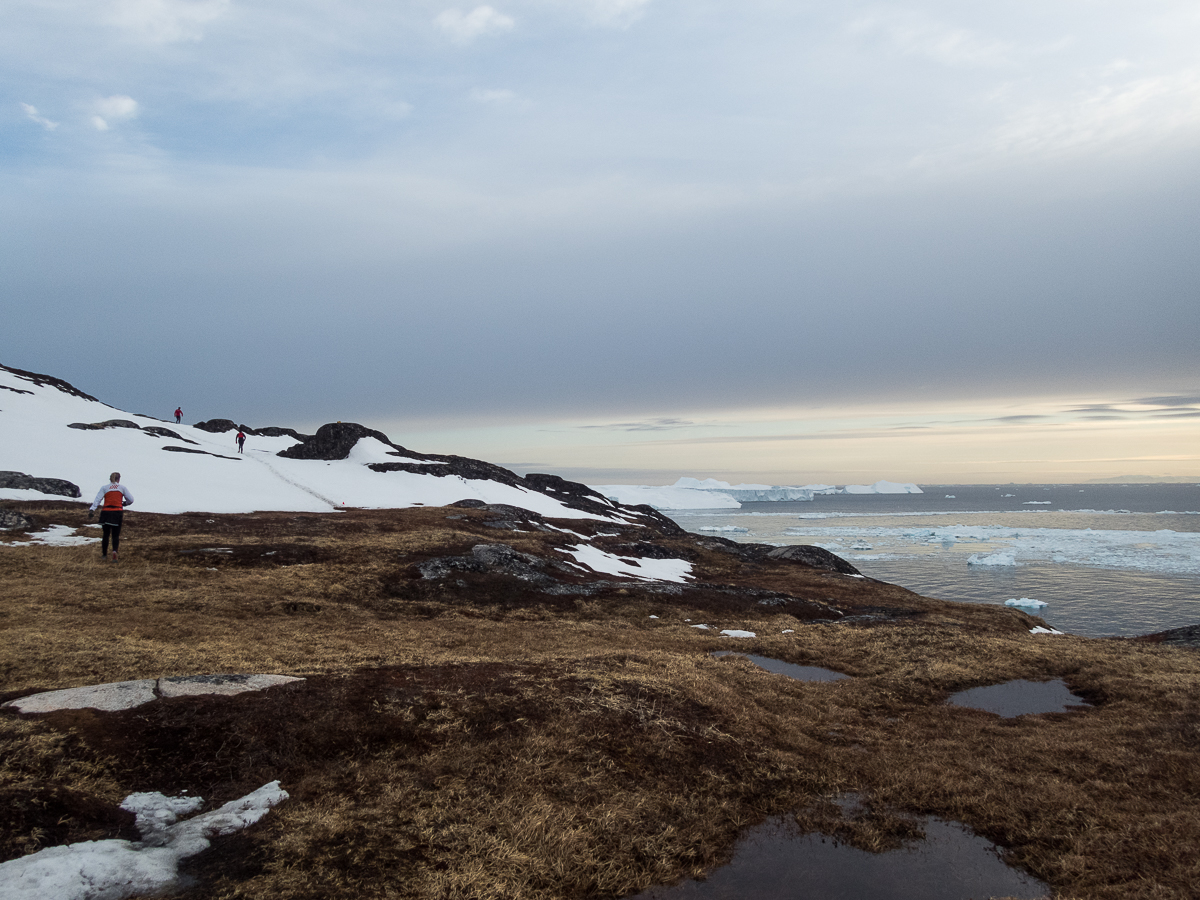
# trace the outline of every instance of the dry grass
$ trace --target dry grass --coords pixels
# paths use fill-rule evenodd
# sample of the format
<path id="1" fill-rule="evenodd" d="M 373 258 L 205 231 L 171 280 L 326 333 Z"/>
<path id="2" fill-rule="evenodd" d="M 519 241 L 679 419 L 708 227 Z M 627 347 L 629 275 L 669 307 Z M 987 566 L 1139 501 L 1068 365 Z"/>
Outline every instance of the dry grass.
<path id="1" fill-rule="evenodd" d="M 1200 660 L 1193 652 L 1133 642 L 1028 635 L 1029 617 L 1014 610 L 941 604 L 896 588 L 782 563 L 754 564 L 699 545 L 693 537 L 650 537 L 693 559 L 701 582 L 768 588 L 846 608 L 891 610 L 873 624 L 823 624 L 713 588 L 663 594 L 631 582 L 582 595 L 547 596 L 504 576 L 476 576 L 436 583 L 413 577 L 413 563 L 499 541 L 546 558 L 574 539 L 557 533 L 495 531 L 480 511 L 432 509 L 336 515 L 130 516 L 120 565 L 100 564 L 95 548 L 0 548 L 0 700 L 41 689 L 177 674 L 258 671 L 305 675 L 307 681 L 253 695 L 161 701 L 120 714 L 77 711 L 34 717 L 0 714 L 0 848 L 7 859 L 54 843 L 131 833 L 114 804 L 133 790 L 191 791 L 216 805 L 278 777 L 293 797 L 252 830 L 224 840 L 192 864 L 196 898 L 548 898 L 619 897 L 710 868 L 727 858 L 739 830 L 770 815 L 795 813 L 801 827 L 833 833 L 865 849 L 886 849 L 914 830 L 906 814 L 931 814 L 966 822 L 1067 898 L 1191 898 L 1200 879 L 1194 846 L 1200 845 Z M 1061 678 L 1097 705 L 1087 711 L 1007 720 L 943 704 L 955 690 L 1016 678 Z M 763 673 L 741 658 L 708 656 L 732 642 L 689 625 L 756 630 L 738 649 L 848 673 L 853 681 L 809 685 Z M 47 521 L 83 524 L 78 506 L 42 503 L 21 508 Z M 861 815 L 845 814 L 829 799 L 852 790 L 866 799 Z M 180 553 L 226 547 L 234 553 Z"/>

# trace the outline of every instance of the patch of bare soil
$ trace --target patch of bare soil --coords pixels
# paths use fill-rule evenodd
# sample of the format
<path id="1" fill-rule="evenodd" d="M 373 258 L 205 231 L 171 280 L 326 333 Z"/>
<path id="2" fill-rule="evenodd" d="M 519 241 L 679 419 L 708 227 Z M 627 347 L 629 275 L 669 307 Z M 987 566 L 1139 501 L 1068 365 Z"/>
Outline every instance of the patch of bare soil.
<path id="1" fill-rule="evenodd" d="M 0 701 L 42 690 L 140 678 L 230 672 L 302 675 L 306 680 L 243 695 L 162 699 L 121 713 L 75 710 L 32 717 L 0 710 L 0 860 L 71 841 L 134 836 L 120 799 L 138 790 L 201 795 L 209 809 L 278 778 L 292 797 L 254 827 L 223 839 L 188 863 L 188 898 L 616 898 L 704 871 L 728 859 L 740 829 L 777 814 L 870 851 L 913 837 L 913 814 L 963 821 L 1067 898 L 1191 898 L 1200 873 L 1193 849 L 1200 841 L 1200 663 L 1194 652 L 1164 644 L 1028 634 L 1036 619 L 1014 609 L 944 603 L 846 572 L 818 555 L 770 556 L 771 549 L 655 528 L 545 519 L 506 508 L 446 508 L 342 513 L 160 516 L 128 512 L 120 564 L 102 564 L 94 547 L 0 549 Z M 1086 710 L 1006 719 L 945 704 L 957 690 L 1014 679 L 1060 679 L 1094 705 Z M 623 560 L 686 559 L 694 577 L 682 585 L 585 572 L 569 565 L 580 535 Z M 768 674 L 739 657 L 712 658 L 722 648 L 845 672 L 849 680 L 807 684 Z M 81 503 L 10 504 L 38 524 L 84 525 Z M 852 816 L 834 801 L 848 791 L 863 799 Z M 755 638 L 722 638 L 720 629 L 752 631 Z"/>

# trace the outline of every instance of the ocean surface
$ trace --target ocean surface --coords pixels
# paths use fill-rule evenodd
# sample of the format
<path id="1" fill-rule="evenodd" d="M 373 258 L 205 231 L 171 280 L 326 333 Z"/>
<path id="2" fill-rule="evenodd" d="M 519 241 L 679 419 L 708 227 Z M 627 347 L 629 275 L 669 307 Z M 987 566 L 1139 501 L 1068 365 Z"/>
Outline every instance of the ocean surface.
<path id="1" fill-rule="evenodd" d="M 687 530 L 745 542 L 819 545 L 852 562 L 865 575 L 900 585 L 927 596 L 974 603 L 1004 604 L 1007 599 L 1033 599 L 1046 605 L 1027 609 L 1060 631 L 1089 636 L 1136 636 L 1200 622 L 1200 484 L 1091 485 L 1087 484 L 921 485 L 924 494 L 821 495 L 808 502 L 744 502 L 741 509 L 663 511 Z"/>

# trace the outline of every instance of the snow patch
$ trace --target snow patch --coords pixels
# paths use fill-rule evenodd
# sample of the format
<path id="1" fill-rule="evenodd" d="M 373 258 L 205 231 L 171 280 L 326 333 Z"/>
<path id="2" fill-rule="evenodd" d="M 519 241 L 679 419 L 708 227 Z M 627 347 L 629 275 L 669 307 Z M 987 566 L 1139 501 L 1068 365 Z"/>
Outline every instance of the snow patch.
<path id="1" fill-rule="evenodd" d="M 128 796 L 121 807 L 135 814 L 142 841 L 107 840 L 83 842 L 48 849 L 0 864 L 0 895 L 7 900 L 120 900 L 136 895 L 155 895 L 177 887 L 179 862 L 208 848 L 212 836 L 231 834 L 259 821 L 270 809 L 289 797 L 276 780 L 257 790 L 214 811 L 180 822 L 178 816 L 195 812 L 203 802 L 201 798 L 170 798 L 158 793 L 139 793 Z"/>
<path id="2" fill-rule="evenodd" d="M 682 582 L 691 577 L 691 563 L 681 559 L 662 559 L 619 557 L 587 544 L 580 544 L 560 551 L 570 554 L 581 564 L 599 573 L 638 578 L 643 580 L 654 581 Z"/>
<path id="3" fill-rule="evenodd" d="M 15 542 L 2 544 L 2 546 L 16 547 L 29 546 L 34 544 L 46 546 L 75 546 L 98 543 L 101 538 L 84 535 L 80 536 L 75 535 L 76 528 L 63 525 L 51 525 L 42 531 L 29 534 L 31 540 L 27 542 Z"/>

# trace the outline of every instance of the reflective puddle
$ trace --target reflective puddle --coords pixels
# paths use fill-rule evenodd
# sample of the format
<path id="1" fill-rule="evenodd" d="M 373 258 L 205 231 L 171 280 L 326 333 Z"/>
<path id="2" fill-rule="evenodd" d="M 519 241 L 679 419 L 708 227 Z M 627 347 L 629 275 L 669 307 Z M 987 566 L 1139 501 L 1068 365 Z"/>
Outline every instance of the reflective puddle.
<path id="1" fill-rule="evenodd" d="M 737 656 L 747 659 L 761 668 L 771 673 L 784 675 L 797 680 L 811 682 L 824 682 L 848 679 L 850 676 L 831 670 L 819 667 L 797 665 L 753 654 L 741 653 L 734 651 L 717 651 L 712 653 L 713 657 Z"/>
<path id="2" fill-rule="evenodd" d="M 674 886 L 651 888 L 631 900 L 812 900 L 965 900 L 969 898 L 1010 897 L 1031 900 L 1050 896 L 1050 886 L 1004 863 L 994 845 L 956 823 L 935 819 L 922 820 L 927 839 L 898 850 L 876 854 L 833 842 L 831 838 L 811 834 L 801 835 L 787 819 L 775 819 L 748 830 L 736 845 L 732 863 L 712 872 L 704 882 L 689 880 Z"/>
<path id="3" fill-rule="evenodd" d="M 1007 718 L 1030 714 L 1070 711 L 1074 707 L 1085 707 L 1090 705 L 1083 698 L 1073 694 L 1062 679 L 1043 682 L 1035 682 L 1018 679 L 1000 684 L 969 689 L 952 695 L 947 702 L 954 705 L 982 710 Z"/>

